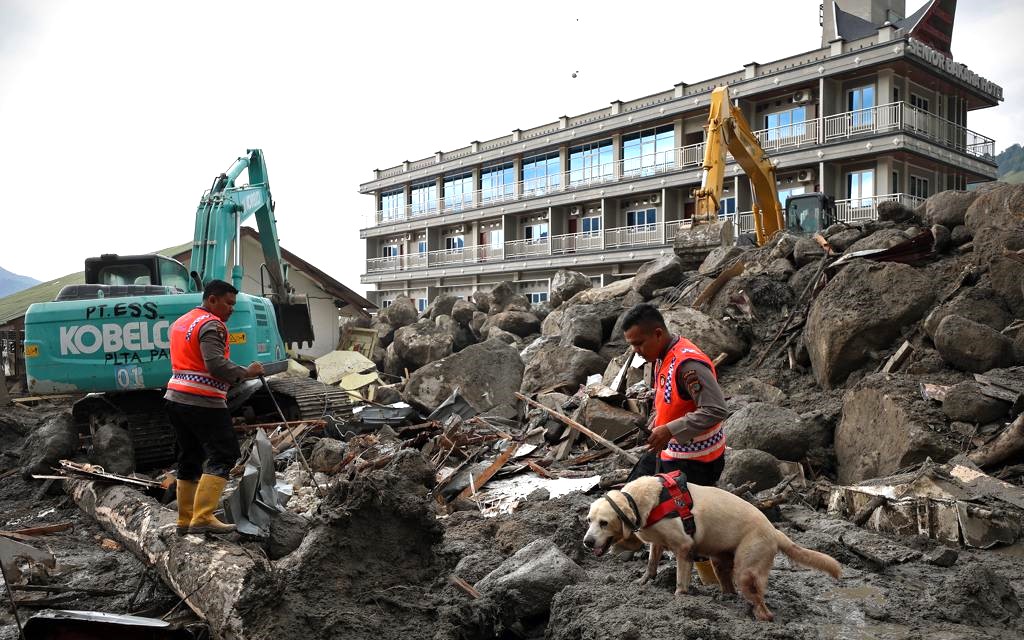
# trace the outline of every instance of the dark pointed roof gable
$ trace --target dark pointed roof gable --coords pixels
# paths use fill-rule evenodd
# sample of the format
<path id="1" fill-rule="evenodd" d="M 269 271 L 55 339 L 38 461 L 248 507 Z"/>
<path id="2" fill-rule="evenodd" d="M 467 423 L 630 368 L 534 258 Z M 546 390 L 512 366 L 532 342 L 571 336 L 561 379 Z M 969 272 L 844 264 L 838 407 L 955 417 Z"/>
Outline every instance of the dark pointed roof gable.
<path id="1" fill-rule="evenodd" d="M 902 29 L 912 37 L 921 41 L 938 51 L 952 58 L 951 43 L 957 0 L 929 0 L 925 5 L 903 20 L 899 21 L 896 26 Z"/>
<path id="2" fill-rule="evenodd" d="M 852 14 L 842 10 L 838 5 L 838 3 L 834 3 L 834 11 L 836 31 L 836 36 L 848 41 L 852 41 L 872 35 L 877 32 L 877 27 L 870 22 Z"/>

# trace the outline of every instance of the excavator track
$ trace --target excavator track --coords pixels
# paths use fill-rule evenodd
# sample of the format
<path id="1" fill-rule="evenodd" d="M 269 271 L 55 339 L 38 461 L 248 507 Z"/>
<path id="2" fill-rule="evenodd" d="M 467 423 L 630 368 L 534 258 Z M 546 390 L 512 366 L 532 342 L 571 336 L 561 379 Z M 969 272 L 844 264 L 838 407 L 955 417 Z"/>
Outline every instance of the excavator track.
<path id="1" fill-rule="evenodd" d="M 175 436 L 164 408 L 163 390 L 112 394 L 91 394 L 76 403 L 73 408 L 73 415 L 81 433 L 90 437 L 103 423 L 112 423 L 127 430 L 133 444 L 136 470 L 146 470 L 172 467 L 176 461 Z M 348 392 L 312 379 L 292 378 L 267 380 L 288 420 L 327 420 L 329 424 L 340 424 L 351 420 L 352 409 Z M 248 413 L 251 409 L 260 421 L 273 421 L 278 420 L 273 404 L 264 389 L 252 396 L 248 404 L 235 414 Z"/>

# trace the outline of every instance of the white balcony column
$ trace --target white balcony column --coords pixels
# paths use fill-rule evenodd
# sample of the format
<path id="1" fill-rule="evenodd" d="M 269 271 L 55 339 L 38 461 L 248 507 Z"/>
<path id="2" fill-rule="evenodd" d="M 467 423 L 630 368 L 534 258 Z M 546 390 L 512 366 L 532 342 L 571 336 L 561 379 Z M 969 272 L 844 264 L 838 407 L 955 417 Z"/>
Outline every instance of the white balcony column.
<path id="1" fill-rule="evenodd" d="M 569 187 L 569 154 L 567 145 L 560 145 L 558 149 L 559 157 L 559 165 L 561 176 L 560 186 L 563 191 Z"/>
<path id="2" fill-rule="evenodd" d="M 602 197 L 600 201 L 601 222 L 600 241 L 600 248 L 605 249 L 605 241 L 607 228 L 606 205 L 606 199 Z"/>
<path id="3" fill-rule="evenodd" d="M 825 99 L 825 91 L 826 89 L 824 77 L 819 77 L 818 86 L 817 115 L 817 144 L 824 144 L 824 137 L 825 133 L 824 118 L 826 114 L 826 105 L 828 104 Z"/>
<path id="4" fill-rule="evenodd" d="M 547 250 L 547 255 L 552 255 L 552 248 L 553 244 L 552 239 L 552 235 L 554 227 L 553 222 L 553 207 L 548 206 L 547 211 L 547 223 L 548 227 Z"/>
<path id="5" fill-rule="evenodd" d="M 620 179 L 623 175 L 622 158 L 622 135 L 619 131 L 612 135 L 612 142 L 613 154 L 612 158 L 613 166 L 613 176 L 616 181 Z"/>
<path id="6" fill-rule="evenodd" d="M 437 193 L 437 212 L 441 212 L 444 211 L 444 206 L 443 187 L 444 185 L 443 176 L 438 176 L 435 181 L 436 185 Z"/>
<path id="7" fill-rule="evenodd" d="M 523 195 L 522 170 L 522 156 L 518 155 L 513 158 L 513 171 L 514 175 L 513 190 L 513 195 L 514 199 L 518 199 Z"/>
<path id="8" fill-rule="evenodd" d="M 472 192 L 472 207 L 479 207 L 482 201 L 481 184 L 481 171 L 479 166 L 476 166 L 471 169 L 473 187 Z"/>
<path id="9" fill-rule="evenodd" d="M 404 205 L 400 215 L 402 220 L 409 219 L 411 212 L 411 185 L 407 183 L 403 185 L 403 201 Z"/>
<path id="10" fill-rule="evenodd" d="M 683 165 L 683 150 L 682 150 L 684 138 L 684 123 L 681 117 L 673 120 L 674 136 L 674 141 L 673 146 L 675 150 L 674 153 L 674 169 L 680 169 Z"/>

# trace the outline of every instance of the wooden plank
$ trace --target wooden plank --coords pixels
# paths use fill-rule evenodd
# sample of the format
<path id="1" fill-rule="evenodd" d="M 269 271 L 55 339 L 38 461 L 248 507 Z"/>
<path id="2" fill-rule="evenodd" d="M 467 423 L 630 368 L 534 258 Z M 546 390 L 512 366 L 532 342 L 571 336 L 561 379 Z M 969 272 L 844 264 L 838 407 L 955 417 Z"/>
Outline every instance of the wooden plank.
<path id="1" fill-rule="evenodd" d="M 904 341 L 897 351 L 891 356 L 882 368 L 882 373 L 892 373 L 899 370 L 911 356 L 914 352 L 914 348 L 909 341 Z"/>
<path id="2" fill-rule="evenodd" d="M 549 479 L 553 479 L 557 477 L 548 470 L 536 463 L 528 460 L 526 463 L 529 468 L 542 477 Z"/>
<path id="3" fill-rule="evenodd" d="M 481 596 L 480 592 L 462 578 L 455 576 L 450 576 L 448 582 L 474 599 L 479 599 Z"/>
<path id="4" fill-rule="evenodd" d="M 11 533 L 28 536 L 41 535 L 71 530 L 73 528 L 73 524 L 69 522 L 56 524 L 15 530 Z"/>
<path id="5" fill-rule="evenodd" d="M 472 478 L 470 484 L 458 496 L 458 498 L 467 498 L 479 490 L 504 466 L 519 447 L 520 443 L 514 442 L 504 450 L 480 475 Z"/>
<path id="6" fill-rule="evenodd" d="M 737 262 L 731 266 L 716 277 L 697 297 L 691 305 L 694 309 L 699 309 L 713 298 L 729 280 L 742 274 L 745 268 L 744 262 Z"/>
<path id="7" fill-rule="evenodd" d="M 572 419 L 533 400 L 520 393 L 516 392 L 515 395 L 518 399 L 522 400 L 530 405 L 543 410 L 575 430 L 590 438 L 600 445 L 618 454 L 633 465 L 639 461 L 637 457 L 619 447 L 615 444 Z"/>

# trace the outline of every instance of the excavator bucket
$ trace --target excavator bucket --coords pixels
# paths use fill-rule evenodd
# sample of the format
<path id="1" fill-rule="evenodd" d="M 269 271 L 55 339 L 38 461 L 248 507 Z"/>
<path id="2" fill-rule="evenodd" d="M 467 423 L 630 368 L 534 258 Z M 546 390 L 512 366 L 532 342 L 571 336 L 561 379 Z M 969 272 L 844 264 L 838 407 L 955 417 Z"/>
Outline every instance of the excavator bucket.
<path id="1" fill-rule="evenodd" d="M 274 302 L 275 313 L 279 331 L 284 343 L 289 346 L 297 345 L 300 347 L 313 345 L 314 333 L 309 307 L 306 302 L 290 303 L 282 303 Z"/>
<path id="2" fill-rule="evenodd" d="M 684 265 L 684 269 L 690 270 L 697 269 L 711 251 L 720 246 L 726 247 L 731 246 L 735 243 L 735 228 L 733 222 L 729 219 L 687 227 L 679 225 L 673 244 L 673 249 Z"/>

